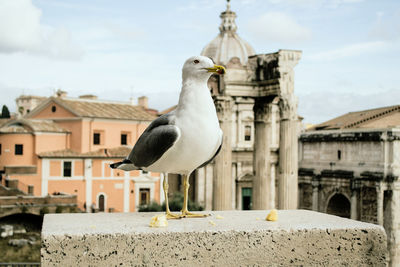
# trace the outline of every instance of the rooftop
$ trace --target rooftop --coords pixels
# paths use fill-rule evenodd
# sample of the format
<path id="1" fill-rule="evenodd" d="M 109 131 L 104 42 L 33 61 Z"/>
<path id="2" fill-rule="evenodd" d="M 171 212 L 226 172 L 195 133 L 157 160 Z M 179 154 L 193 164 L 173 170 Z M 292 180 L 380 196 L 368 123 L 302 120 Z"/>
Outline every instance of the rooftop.
<path id="1" fill-rule="evenodd" d="M 95 118 L 118 119 L 153 121 L 156 117 L 152 111 L 148 111 L 145 107 L 138 105 L 133 105 L 128 102 L 109 101 L 103 100 L 98 100 L 94 95 L 88 95 L 78 98 L 65 97 L 65 96 L 50 97 L 29 113 L 25 118 L 31 118 L 53 103 L 58 104 L 78 117 Z"/>
<path id="2" fill-rule="evenodd" d="M 330 120 L 314 126 L 309 128 L 308 131 L 321 130 L 345 129 L 352 128 L 381 128 L 392 127 L 400 124 L 398 123 L 398 119 L 394 120 L 382 120 L 389 116 L 394 115 L 400 115 L 400 105 L 379 108 L 360 111 L 352 112 L 345 114 Z"/>
<path id="3" fill-rule="evenodd" d="M 59 150 L 55 151 L 51 151 L 39 153 L 39 157 L 44 158 L 123 158 L 130 153 L 132 147 L 122 146 L 124 147 L 120 147 L 101 149 L 94 151 L 85 153 L 81 153 L 74 151 L 70 149 Z"/>
<path id="4" fill-rule="evenodd" d="M 18 119 L 16 120 L 11 120 L 4 124 L 0 128 L 0 133 L 25 133 L 44 132 L 61 133 L 65 133 L 70 132 L 65 129 L 54 123 L 50 120 L 44 120 L 22 119 Z"/>

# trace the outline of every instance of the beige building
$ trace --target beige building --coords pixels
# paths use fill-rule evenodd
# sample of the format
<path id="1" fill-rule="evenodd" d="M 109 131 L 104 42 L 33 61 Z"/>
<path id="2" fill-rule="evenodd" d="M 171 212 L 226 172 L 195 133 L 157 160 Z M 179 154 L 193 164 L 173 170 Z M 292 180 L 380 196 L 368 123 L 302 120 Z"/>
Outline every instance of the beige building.
<path id="1" fill-rule="evenodd" d="M 44 196 L 65 193 L 77 196 L 78 208 L 90 211 L 94 208 L 106 212 L 114 211 L 119 212 L 137 211 L 138 205 L 147 204 L 151 201 L 162 202 L 163 195 L 160 189 L 160 174 L 140 171 L 124 172 L 120 170 L 112 170 L 108 165 L 126 157 L 143 131 L 156 116 L 148 109 L 146 97 L 139 98 L 140 105 L 133 105 L 129 102 L 117 102 L 98 100 L 96 96 L 86 95 L 76 98 L 67 97 L 66 92 L 58 91 L 57 95 L 47 98 L 23 118 L 7 121 L 0 126 L 0 171 L 1 183 L 5 186 L 8 182 L 17 181 L 18 189 L 35 196 Z"/>
<path id="2" fill-rule="evenodd" d="M 299 208 L 314 210 L 381 225 L 385 228 L 388 238 L 388 243 L 391 259 L 391 266 L 399 266 L 400 262 L 400 214 L 398 209 L 400 202 L 400 183 L 398 179 L 400 175 L 400 105 L 349 113 L 315 126 L 302 134 L 299 140 Z"/>

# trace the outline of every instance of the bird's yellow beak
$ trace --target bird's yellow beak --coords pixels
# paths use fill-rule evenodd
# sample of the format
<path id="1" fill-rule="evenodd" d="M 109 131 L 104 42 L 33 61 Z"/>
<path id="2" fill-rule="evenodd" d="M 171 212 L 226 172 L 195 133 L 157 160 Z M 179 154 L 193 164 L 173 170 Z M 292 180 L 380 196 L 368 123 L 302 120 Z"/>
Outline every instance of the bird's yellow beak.
<path id="1" fill-rule="evenodd" d="M 211 68 L 206 68 L 208 71 L 209 72 L 215 73 L 221 75 L 222 75 L 226 73 L 226 69 L 222 66 L 217 65 L 213 65 L 215 66 Z"/>

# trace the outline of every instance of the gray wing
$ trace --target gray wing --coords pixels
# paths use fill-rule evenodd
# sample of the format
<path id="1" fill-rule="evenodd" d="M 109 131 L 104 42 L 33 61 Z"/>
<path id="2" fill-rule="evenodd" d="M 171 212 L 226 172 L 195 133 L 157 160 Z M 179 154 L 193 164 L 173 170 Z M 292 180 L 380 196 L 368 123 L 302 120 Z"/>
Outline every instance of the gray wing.
<path id="1" fill-rule="evenodd" d="M 131 152 L 128 157 L 128 158 L 135 166 L 140 167 L 147 167 L 155 162 L 179 139 L 180 133 L 179 128 L 175 126 L 173 121 L 174 115 L 170 113 L 161 116 L 152 122 L 139 138 Z"/>
<path id="2" fill-rule="evenodd" d="M 205 166 L 211 162 L 219 153 L 222 147 L 223 141 L 223 137 L 221 137 L 221 141 L 220 145 L 217 150 L 215 154 L 208 160 L 198 167 L 195 169 L 201 168 Z"/>

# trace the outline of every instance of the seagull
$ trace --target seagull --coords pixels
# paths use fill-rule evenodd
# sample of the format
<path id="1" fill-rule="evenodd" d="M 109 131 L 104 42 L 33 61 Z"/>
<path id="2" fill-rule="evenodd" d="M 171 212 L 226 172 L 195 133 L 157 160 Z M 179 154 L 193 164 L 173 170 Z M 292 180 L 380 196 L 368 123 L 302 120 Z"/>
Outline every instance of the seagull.
<path id="1" fill-rule="evenodd" d="M 182 67 L 182 88 L 176 109 L 155 119 L 146 129 L 139 138 L 129 155 L 122 161 L 111 164 L 110 167 L 126 171 L 141 170 L 164 173 L 179 174 L 183 176 L 184 198 L 183 207 L 180 214 L 171 214 L 168 203 L 168 181 L 166 175 L 163 182 L 163 186 L 166 205 L 166 213 L 167 219 L 177 219 L 187 217 L 207 217 L 207 214 L 192 213 L 188 211 L 188 203 L 189 177 L 193 171 L 210 163 L 219 152 L 222 145 L 223 135 L 219 122 L 214 104 L 207 82 L 212 74 L 224 75 L 226 71 L 223 66 L 215 65 L 210 58 L 202 56 L 196 56 L 188 58 Z"/>

